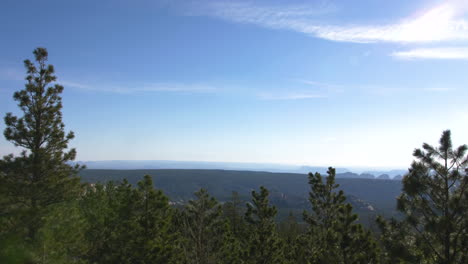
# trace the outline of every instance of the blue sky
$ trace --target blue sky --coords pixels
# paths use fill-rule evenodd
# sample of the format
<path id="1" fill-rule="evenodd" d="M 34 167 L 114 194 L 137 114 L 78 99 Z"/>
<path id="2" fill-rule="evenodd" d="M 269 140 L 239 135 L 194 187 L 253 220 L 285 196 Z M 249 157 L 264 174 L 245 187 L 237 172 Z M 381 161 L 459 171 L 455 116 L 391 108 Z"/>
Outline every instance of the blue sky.
<path id="1" fill-rule="evenodd" d="M 425 142 L 436 144 L 443 129 L 451 129 L 456 144 L 468 143 L 468 1 L 403 0 L 389 1 L 362 0 L 344 1 L 187 1 L 178 0 L 47 1 L 3 0 L 0 5 L 0 114 L 19 111 L 12 99 L 13 92 L 23 88 L 24 69 L 21 61 L 32 56 L 32 50 L 41 45 L 49 50 L 49 62 L 56 67 L 58 82 L 65 86 L 63 97 L 66 128 L 77 133 L 71 146 L 77 148 L 79 160 L 167 160 L 259 162 L 332 166 L 409 167 L 412 150 Z M 2 138 L 0 142 L 0 155 L 19 151 Z"/>

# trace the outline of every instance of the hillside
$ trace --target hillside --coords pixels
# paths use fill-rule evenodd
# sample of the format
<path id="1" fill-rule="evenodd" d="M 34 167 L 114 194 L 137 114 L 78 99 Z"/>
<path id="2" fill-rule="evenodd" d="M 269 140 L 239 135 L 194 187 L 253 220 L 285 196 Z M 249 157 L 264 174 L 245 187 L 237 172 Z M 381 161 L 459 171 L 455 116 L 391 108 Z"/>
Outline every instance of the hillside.
<path id="1" fill-rule="evenodd" d="M 103 170 L 87 169 L 80 173 L 83 181 L 92 183 L 111 181 L 120 181 L 126 178 L 130 183 L 134 184 L 146 174 L 153 176 L 156 187 L 163 190 L 173 202 L 182 203 L 191 198 L 193 193 L 200 188 L 205 188 L 220 201 L 227 201 L 233 191 L 237 191 L 246 202 L 250 197 L 250 192 L 262 185 L 270 190 L 272 203 L 278 207 L 283 215 L 291 211 L 298 213 L 305 209 L 309 209 L 309 204 L 307 200 L 309 190 L 307 174 L 258 172 L 254 171 L 210 170 L 192 170 L 172 169 L 150 170 Z M 377 214 L 394 215 L 395 198 L 401 193 L 401 182 L 392 180 L 354 178 L 340 178 L 340 174 L 337 174 L 337 181 L 348 197 L 348 201 L 352 203 L 357 212 L 365 219 L 370 214 Z"/>

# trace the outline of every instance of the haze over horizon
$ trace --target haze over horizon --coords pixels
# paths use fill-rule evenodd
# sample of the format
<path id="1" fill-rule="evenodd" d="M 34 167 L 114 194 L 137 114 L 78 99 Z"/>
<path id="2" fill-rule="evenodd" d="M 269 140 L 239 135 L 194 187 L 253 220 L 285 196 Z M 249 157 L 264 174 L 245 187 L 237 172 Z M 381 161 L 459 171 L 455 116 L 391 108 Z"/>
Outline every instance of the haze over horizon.
<path id="1" fill-rule="evenodd" d="M 275 163 L 236 162 L 221 162 L 186 160 L 79 160 L 75 162 L 88 166 L 87 169 L 131 169 L 129 170 L 138 169 L 210 169 L 233 170 L 250 170 L 272 172 L 298 172 L 302 173 L 306 172 L 315 172 L 326 173 L 327 169 L 330 167 L 337 169 L 338 173 L 347 172 L 359 173 L 368 172 L 378 173 L 383 174 L 392 171 L 398 171 L 398 174 L 405 174 L 400 171 L 406 171 L 407 167 L 396 167 L 360 166 L 337 166 L 336 164 L 322 165 L 309 164 Z M 322 170 L 317 171 L 318 167 Z M 310 169 L 316 169 L 311 171 Z"/>
<path id="2" fill-rule="evenodd" d="M 7 112 L 20 113 L 11 95 L 23 87 L 25 74 L 22 63 L 25 58 L 33 59 L 32 49 L 45 46 L 49 52 L 49 63 L 55 66 L 59 83 L 65 86 L 63 111 L 66 130 L 73 130 L 77 136 L 70 145 L 78 150 L 77 160 L 162 160 L 265 163 L 321 166 L 407 168 L 413 159 L 412 151 L 424 142 L 436 145 L 443 130 L 451 129 L 455 146 L 468 142 L 467 68 L 468 64 L 468 1 L 457 0 L 373 1 L 364 0 L 350 1 L 197 1 L 149 1 L 39 1 L 5 0 L 0 5 L 1 52 L 0 59 L 0 114 L 3 118 Z M 2 136 L 0 140 L 0 155 L 20 152 Z M 0 131 L 4 130 L 5 124 L 0 121 Z"/>

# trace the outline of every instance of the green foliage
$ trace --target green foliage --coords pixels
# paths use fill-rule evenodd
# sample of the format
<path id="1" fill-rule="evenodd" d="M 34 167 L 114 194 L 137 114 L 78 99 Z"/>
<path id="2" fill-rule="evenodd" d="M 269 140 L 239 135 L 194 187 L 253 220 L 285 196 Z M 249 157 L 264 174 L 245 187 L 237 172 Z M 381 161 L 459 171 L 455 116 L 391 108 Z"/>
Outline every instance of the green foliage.
<path id="1" fill-rule="evenodd" d="M 397 208 L 404 216 L 404 224 L 411 227 L 411 236 L 415 239 L 414 243 L 423 254 L 424 260 L 433 263 L 465 263 L 467 257 L 465 252 L 468 245 L 468 168 L 467 146 L 463 145 L 456 148 L 452 147 L 451 133 L 447 130 L 442 133 L 438 147 L 434 147 L 426 143 L 423 144 L 423 149 L 415 149 L 413 156 L 417 159 L 412 164 L 408 174 L 403 178 L 403 191 L 397 200 Z"/>
<path id="2" fill-rule="evenodd" d="M 307 263 L 377 263 L 377 247 L 371 236 L 370 232 L 364 230 L 361 225 L 356 223 L 357 215 L 352 213 L 352 206 L 344 203 L 346 199 L 342 190 L 336 191 L 339 185 L 335 183 L 335 169 L 329 167 L 328 176 L 324 182 L 322 177 L 319 173 L 309 174 L 309 183 L 311 187 L 309 198 L 312 207 L 313 215 L 304 211 L 304 219 L 309 225 L 309 229 L 306 236 L 300 239 L 305 246 L 304 251 L 298 250 L 299 257 L 304 257 Z"/>
<path id="3" fill-rule="evenodd" d="M 232 198 L 231 191 L 236 191 L 241 199 L 245 208 L 244 201 L 248 200 L 253 189 L 263 186 L 270 190 L 275 190 L 270 193 L 270 202 L 278 208 L 277 220 L 281 221 L 286 219 L 291 210 L 296 216 L 311 207 L 307 201 L 309 188 L 304 179 L 304 174 L 260 172 L 251 171 L 208 170 L 188 169 L 107 170 L 86 169 L 79 172 L 83 181 L 93 183 L 99 182 L 128 180 L 132 185 L 139 181 L 144 174 L 154 175 L 159 187 L 174 201 L 185 201 L 191 199 L 193 193 L 201 188 L 209 189 L 211 195 L 221 202 L 229 202 Z M 369 179 L 345 179 L 336 177 L 336 181 L 344 191 L 355 211 L 360 216 L 361 222 L 367 221 L 369 216 L 379 213 L 389 216 L 396 215 L 395 199 L 401 192 L 401 181 Z M 376 210 L 369 211 L 369 203 Z M 350 196 L 358 197 L 360 199 L 354 199 Z"/>
<path id="4" fill-rule="evenodd" d="M 276 207 L 270 205 L 268 197 L 269 193 L 265 187 L 261 186 L 260 188 L 260 192 L 252 191 L 252 202 L 247 204 L 247 210 L 244 217 L 249 225 L 248 249 L 246 263 L 282 263 L 286 260 L 283 254 L 283 245 L 276 230 L 275 222 L 275 218 L 277 211 Z"/>
<path id="5" fill-rule="evenodd" d="M 61 95 L 63 87 L 54 83 L 56 79 L 53 65 L 46 65 L 48 54 L 44 48 L 37 48 L 34 52 L 36 64 L 28 60 L 23 61 L 27 71 L 25 88 L 14 93 L 13 97 L 21 111 L 22 115 L 16 116 L 11 113 L 7 113 L 4 120 L 6 127 L 3 133 L 6 139 L 22 149 L 20 156 L 6 155 L 0 162 L 0 244 L 5 244 L 0 251 L 0 259 L 8 263 L 28 263 L 43 262 L 47 259 L 54 259 L 54 263 L 73 263 L 64 259 L 65 251 L 75 251 L 70 245 L 72 241 L 60 240 L 66 244 L 61 245 L 57 243 L 62 237 L 53 237 L 58 234 L 51 229 L 65 228 L 60 231 L 70 230 L 63 225 L 68 220 L 58 215 L 69 211 L 61 205 L 77 199 L 82 192 L 81 184 L 76 176 L 81 166 L 70 166 L 69 162 L 75 158 L 76 152 L 73 148 L 68 150 L 68 144 L 74 137 L 73 132 L 65 133 L 61 110 L 62 106 Z M 50 244 L 61 247 L 48 251 L 47 258 L 45 252 L 45 247 Z"/>
<path id="6" fill-rule="evenodd" d="M 85 255 L 90 263 L 174 263 L 176 256 L 178 234 L 171 231 L 172 224 L 173 210 L 169 205 L 168 199 L 160 190 L 155 190 L 150 176 L 146 175 L 143 180 L 138 183 L 138 188 L 134 188 L 125 181 L 117 186 L 112 183 L 90 187 L 82 202 L 83 213 L 88 223 L 88 227 L 86 240 L 89 245 L 89 252 Z"/>
<path id="7" fill-rule="evenodd" d="M 279 228 L 279 232 L 281 237 L 289 244 L 293 242 L 297 236 L 301 234 L 303 228 L 299 224 L 295 215 L 291 212 L 290 212 L 287 219 L 280 223 Z"/>
<path id="8" fill-rule="evenodd" d="M 86 263 L 82 257 L 88 250 L 88 245 L 85 241 L 85 236 L 87 225 L 86 219 L 82 216 L 81 209 L 77 200 L 70 202 L 58 204 L 48 207 L 49 211 L 44 218 L 44 225 L 39 229 L 34 248 L 34 256 L 35 262 L 42 263 Z"/>
<path id="9" fill-rule="evenodd" d="M 33 248 L 30 243 L 25 243 L 24 239 L 20 236 L 13 234 L 3 234 L 0 238 L 0 263 L 6 263 L 17 264 L 30 263 L 33 258 L 32 252 Z"/>
<path id="10" fill-rule="evenodd" d="M 379 241 L 384 249 L 381 255 L 381 262 L 390 264 L 397 263 L 423 263 L 424 253 L 414 237 L 410 226 L 404 222 L 398 221 L 395 219 L 388 220 L 380 216 L 376 220 L 381 232 Z"/>
<path id="11" fill-rule="evenodd" d="M 222 242 L 223 230 L 223 224 L 221 220 L 222 211 L 221 207 L 215 198 L 210 196 L 206 189 L 201 189 L 195 193 L 196 198 L 195 200 L 191 200 L 186 204 L 182 215 L 183 219 L 182 227 L 185 240 L 183 244 L 183 248 L 186 256 L 185 263 L 204 264 L 219 263 L 220 246 Z"/>
<path id="12" fill-rule="evenodd" d="M 223 240 L 221 244 L 220 261 L 222 263 L 231 264 L 240 263 L 244 263 L 244 258 L 245 252 L 244 247 L 248 233 L 247 228 L 247 224 L 243 217 L 245 209 L 238 192 L 232 191 L 230 200 L 226 202 L 222 205 L 222 209 L 224 221 L 223 232 Z"/>
<path id="13" fill-rule="evenodd" d="M 233 190 L 230 200 L 224 203 L 222 209 L 223 207 L 223 214 L 224 218 L 226 218 L 229 223 L 229 227 L 234 236 L 241 239 L 246 236 L 246 227 L 247 229 L 246 223 L 244 217 L 245 212 L 245 208 L 243 207 L 243 203 L 240 197 L 238 192 L 234 191 Z"/>
<path id="14" fill-rule="evenodd" d="M 64 88 L 57 84 L 50 86 L 56 79 L 53 65 L 46 65 L 48 54 L 45 48 L 37 48 L 34 52 L 37 65 L 28 60 L 24 61 L 27 73 L 25 89 L 15 92 L 14 98 L 23 114 L 20 118 L 8 112 L 5 117 L 6 128 L 4 134 L 6 139 L 24 150 L 18 158 L 10 154 L 0 161 L 0 169 L 3 175 L 1 185 L 6 186 L 5 190 L 8 202 L 8 206 L 4 209 L 6 218 L 15 217 L 14 223 L 10 228 L 16 232 L 25 232 L 32 241 L 43 223 L 43 215 L 47 212 L 45 207 L 75 198 L 80 192 L 79 179 L 73 176 L 77 174 L 78 166 L 72 167 L 67 163 L 75 158 L 76 153 L 75 149 L 67 150 L 69 141 L 74 138 L 74 134 L 70 132 L 66 134 L 62 120 L 62 104 L 60 95 Z"/>
<path id="15" fill-rule="evenodd" d="M 220 245 L 219 263 L 230 264 L 241 264 L 245 263 L 244 259 L 245 253 L 243 247 L 244 244 L 242 238 L 238 235 L 235 234 L 234 229 L 231 228 L 229 222 L 225 222 L 223 233 L 223 239 Z"/>
<path id="16" fill-rule="evenodd" d="M 299 224 L 295 215 L 291 211 L 287 219 L 280 223 L 279 228 L 279 234 L 281 238 L 284 242 L 284 254 L 286 258 L 289 262 L 287 263 L 303 263 L 302 259 L 303 259 L 300 255 L 302 249 L 304 245 L 299 239 L 304 232 L 305 231 L 304 226 Z"/>

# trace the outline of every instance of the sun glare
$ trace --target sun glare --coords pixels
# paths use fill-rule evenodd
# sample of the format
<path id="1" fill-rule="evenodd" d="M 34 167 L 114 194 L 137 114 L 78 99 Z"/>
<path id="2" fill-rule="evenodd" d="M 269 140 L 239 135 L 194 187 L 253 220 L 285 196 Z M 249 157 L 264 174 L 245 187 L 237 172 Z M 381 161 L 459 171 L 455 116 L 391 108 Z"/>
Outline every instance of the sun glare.
<path id="1" fill-rule="evenodd" d="M 400 25 L 397 33 L 399 38 L 403 41 L 413 42 L 417 42 L 438 41 L 451 38 L 451 33 L 457 23 L 455 20 L 456 11 L 454 6 L 446 4 L 432 9 L 413 20 L 404 22 Z"/>

